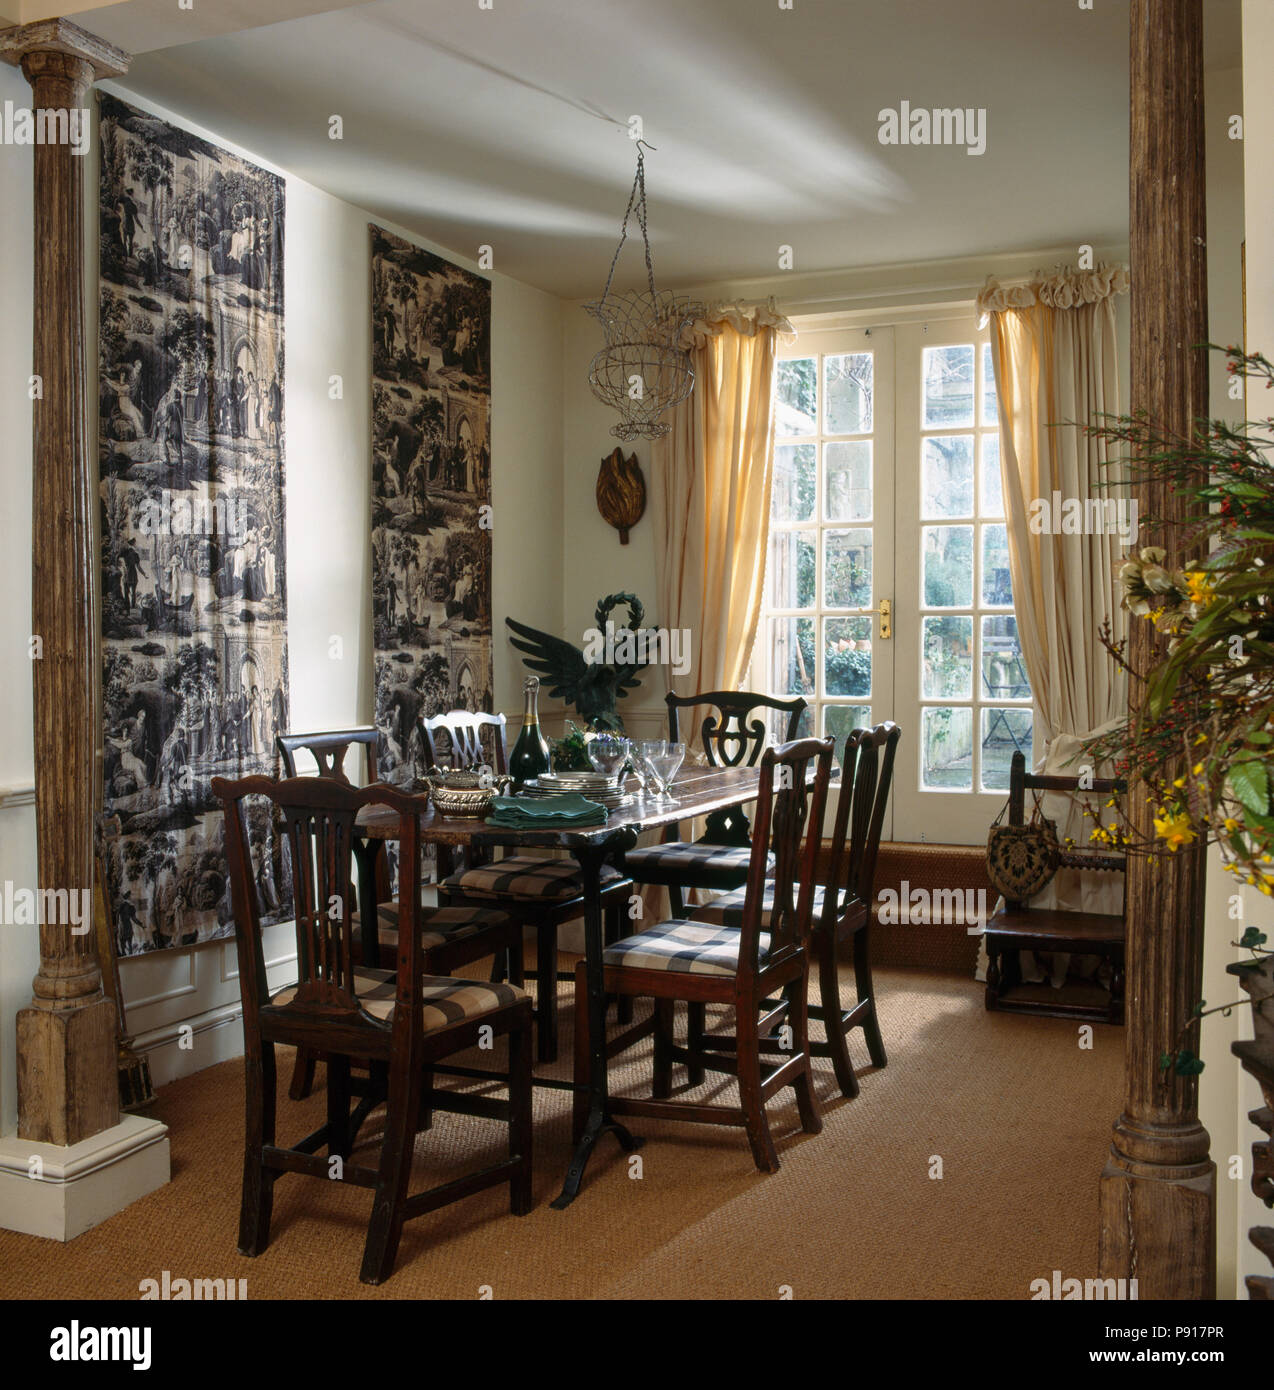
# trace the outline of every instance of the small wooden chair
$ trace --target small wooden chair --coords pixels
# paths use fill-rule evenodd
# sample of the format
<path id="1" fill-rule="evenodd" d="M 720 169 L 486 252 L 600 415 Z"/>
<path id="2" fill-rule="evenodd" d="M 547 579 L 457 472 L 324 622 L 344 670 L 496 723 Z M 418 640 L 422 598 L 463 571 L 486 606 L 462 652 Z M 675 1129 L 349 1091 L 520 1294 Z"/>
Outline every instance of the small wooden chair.
<path id="1" fill-rule="evenodd" d="M 442 976 L 489 956 L 521 959 L 520 927 L 507 913 L 483 908 L 446 907 L 425 910 L 422 941 L 426 971 Z M 397 945 L 399 899 L 391 897 L 382 842 L 355 836 L 350 849 L 358 867 L 358 904 L 351 916 L 357 962 L 372 969 L 393 958 Z M 318 778 L 351 787 L 346 764 L 351 747 L 364 747 L 368 782 L 375 782 L 378 730 L 367 726 L 341 731 L 279 734 L 277 741 L 286 777 L 296 777 L 296 753 L 301 750 L 311 753 L 318 767 Z M 300 1100 L 311 1094 L 318 1057 L 304 1049 L 298 1051 L 289 1092 L 290 1099 Z M 363 900 L 375 902 L 375 912 L 364 913 Z"/>
<path id="2" fill-rule="evenodd" d="M 508 854 L 499 861 L 474 861 L 440 879 L 439 898 L 449 907 L 476 909 L 498 907 L 519 925 L 534 929 L 536 940 L 536 968 L 531 976 L 537 981 L 536 1040 L 538 1061 L 556 1061 L 558 1050 L 557 981 L 574 977 L 558 972 L 558 927 L 584 915 L 584 895 L 575 860 Z M 439 759 L 441 733 L 445 732 L 450 743 L 449 764 L 454 768 L 491 765 L 481 735 L 488 728 L 496 775 L 508 773 L 505 716 L 452 711 L 422 721 L 422 737 L 432 760 Z M 602 899 L 608 939 L 617 939 L 632 887 L 632 882 L 608 864 L 602 871 Z M 511 969 L 521 970 L 520 958 Z"/>
<path id="3" fill-rule="evenodd" d="M 258 1256 L 269 1244 L 273 1185 L 285 1171 L 373 1188 L 374 1195 L 360 1279 L 376 1285 L 391 1275 L 404 1221 L 500 1183 L 509 1183 L 511 1211 L 521 1216 L 532 1209 L 532 1138 L 529 998 L 514 985 L 426 975 L 418 819 L 428 801 L 381 784 L 357 790 L 334 778 L 249 779 L 213 778 L 212 791 L 222 802 L 234 910 L 245 1041 L 246 1129 L 239 1249 L 243 1255 Z M 353 953 L 352 895 L 348 864 L 359 810 L 384 803 L 400 814 L 400 922 L 396 971 L 357 966 Z M 245 798 L 266 797 L 281 815 L 291 855 L 298 959 L 298 983 L 271 994 L 263 955 L 258 895 L 248 843 Z M 419 1194 L 407 1195 L 415 1137 L 432 1108 L 477 1115 L 508 1124 L 508 1159 Z M 290 1148 L 276 1144 L 275 1044 L 283 1043 L 328 1057 L 326 1122 Z M 433 1087 L 429 1070 L 446 1058 L 499 1034 L 509 1037 L 508 1100 L 450 1092 Z M 368 1113 L 383 1101 L 387 1108 L 378 1166 L 372 1168 L 350 1161 L 358 1130 Z M 351 1111 L 350 1063 L 367 1066 L 371 1085 Z"/>
<path id="4" fill-rule="evenodd" d="M 807 1013 L 808 951 L 818 853 L 834 744 L 831 739 L 788 742 L 763 754 L 743 917 L 738 931 L 685 920 L 664 921 L 606 947 L 603 955 L 605 992 L 654 998 L 656 1023 L 652 1099 L 610 1098 L 611 1113 L 745 1127 L 757 1169 L 770 1173 L 779 1168 L 765 1110 L 766 1102 L 784 1087 L 794 1086 L 803 1130 L 816 1134 L 822 1127 L 811 1079 Z M 737 1032 L 731 1055 L 677 1048 L 673 1038 L 673 1010 L 676 1000 L 730 1005 L 735 1009 Z M 671 1067 L 677 1058 L 736 1076 L 741 1100 L 737 1107 L 671 1101 Z M 585 1123 L 589 1049 L 585 963 L 577 966 L 574 1123 L 577 1141 Z M 791 1030 L 790 1054 L 765 1074 L 762 1045 L 785 1023 Z M 772 858 L 774 869 L 770 911 L 766 912 L 767 873 Z M 817 766 L 812 788 L 806 782 L 811 762 Z M 765 1001 L 781 993 L 781 1002 L 770 1008 Z"/>
<path id="5" fill-rule="evenodd" d="M 1125 914 L 1096 913 L 1053 908 L 1031 908 L 1027 902 L 1008 902 L 987 921 L 985 939 L 988 957 L 985 997 L 986 1010 L 1049 1016 L 1122 1025 L 1124 1019 Z M 1051 999 L 1035 1000 L 1014 997 L 1008 992 L 1021 985 L 1020 951 L 1096 954 L 1112 963 L 1109 1004 L 1097 1005 Z M 1079 777 L 1027 774 L 1025 755 L 1019 751 L 1012 756 L 1010 776 L 1009 825 L 1024 826 L 1026 792 L 1094 793 L 1109 796 L 1127 791 L 1125 782 L 1095 778 L 1081 789 Z M 1084 851 L 1062 852 L 1059 862 L 1062 868 L 1124 872 L 1125 855 Z"/>
<path id="6" fill-rule="evenodd" d="M 890 720 L 870 729 L 853 729 L 846 738 L 836 816 L 822 880 L 815 891 L 811 948 L 818 965 L 820 1003 L 809 1005 L 809 1015 L 823 1024 L 825 1041 L 810 1041 L 811 1055 L 830 1058 L 841 1093 L 852 1100 L 860 1090 L 848 1052 L 847 1037 L 856 1028 L 862 1027 L 872 1065 L 882 1069 L 888 1062 L 879 1026 L 871 968 L 869 932 L 875 919 L 874 874 L 901 729 Z M 694 919 L 739 928 L 746 903 L 746 890 L 735 890 L 694 911 Z M 838 950 L 845 941 L 851 941 L 857 1001 L 849 1010 L 842 1009 L 839 985 Z M 764 910 L 771 911 L 774 890 L 767 884 Z"/>
<path id="7" fill-rule="evenodd" d="M 686 918 L 685 894 L 694 889 L 717 892 L 741 888 L 747 880 L 750 857 L 750 826 L 742 807 L 706 816 L 703 836 L 695 843 L 682 842 L 680 826 L 668 826 L 659 845 L 637 848 L 625 854 L 624 869 L 636 883 L 665 886 L 673 919 Z M 681 742 L 679 709 L 701 706 L 716 710 L 703 718 L 697 735 L 709 766 L 755 766 L 770 738 L 765 719 L 753 716 L 756 710 L 770 710 L 786 716 L 783 742 L 794 741 L 807 703 L 802 697 L 784 700 L 754 692 L 710 691 L 689 696 L 665 695 L 670 741 Z M 704 1007 L 696 1002 L 688 1007 L 692 1040 L 702 1037 L 705 1019 Z M 696 1068 L 691 1075 L 695 1085 L 704 1079 Z"/>

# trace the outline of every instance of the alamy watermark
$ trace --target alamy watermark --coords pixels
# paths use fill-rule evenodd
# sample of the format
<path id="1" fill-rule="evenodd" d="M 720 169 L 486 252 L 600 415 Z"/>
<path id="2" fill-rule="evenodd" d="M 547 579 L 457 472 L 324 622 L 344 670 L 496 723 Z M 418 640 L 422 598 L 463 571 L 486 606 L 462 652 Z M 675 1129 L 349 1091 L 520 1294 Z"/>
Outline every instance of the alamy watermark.
<path id="1" fill-rule="evenodd" d="M 0 143 L 11 145 L 69 145 L 74 155 L 82 156 L 88 152 L 91 138 L 90 110 L 86 108 L 44 108 L 34 109 L 16 106 L 11 100 L 6 100 L 0 110 Z"/>
<path id="2" fill-rule="evenodd" d="M 1139 531 L 1139 512 L 1137 499 L 1108 497 L 1090 498 L 1065 497 L 1055 489 L 1049 497 L 1036 497 L 1027 504 L 1027 528 L 1034 534 L 1075 535 L 1117 535 L 1125 545 L 1133 545 Z"/>
<path id="3" fill-rule="evenodd" d="M 169 1270 L 163 1269 L 160 1279 L 144 1278 L 139 1283 L 140 1301 L 244 1301 L 248 1298 L 246 1278 L 187 1279 L 182 1277 L 173 1278 Z"/>
<path id="4" fill-rule="evenodd" d="M 606 664 L 615 665 L 667 665 L 675 675 L 684 676 L 689 674 L 691 665 L 691 629 L 640 628 L 635 631 L 628 628 L 617 629 L 612 621 L 608 621 L 604 632 L 596 627 L 584 631 L 583 654 L 588 665 Z"/>
<path id="5" fill-rule="evenodd" d="M 878 114 L 878 142 L 883 145 L 928 145 L 965 146 L 967 155 L 980 156 L 986 151 L 987 125 L 985 108 L 912 108 L 909 101 L 903 99 L 898 108 L 882 108 Z"/>
<path id="6" fill-rule="evenodd" d="M 971 934 L 980 933 L 987 914 L 987 890 L 946 888 L 935 889 L 911 888 L 909 880 L 903 879 L 898 889 L 882 889 L 877 897 L 877 918 L 882 925 L 901 925 L 939 923 L 968 925 Z"/>
<path id="7" fill-rule="evenodd" d="M 167 536 L 221 536 L 234 540 L 246 539 L 249 523 L 248 503 L 242 498 L 189 498 L 164 489 L 158 498 L 147 498 L 139 507 L 138 528 L 141 534 Z"/>
<path id="8" fill-rule="evenodd" d="M 82 1326 L 76 1319 L 67 1324 L 51 1328 L 49 1357 L 51 1361 L 110 1362 L 131 1362 L 134 1370 L 147 1371 L 151 1365 L 151 1327 L 104 1327 Z"/>
<path id="9" fill-rule="evenodd" d="M 1091 1278 L 1083 1280 L 1076 1278 L 1064 1278 L 1059 1270 L 1054 1269 L 1051 1279 L 1043 1277 L 1032 1280 L 1030 1286 L 1032 1301 L 1049 1300 L 1134 1301 L 1138 1299 L 1138 1278 Z"/>
<path id="10" fill-rule="evenodd" d="M 0 924 L 20 926 L 41 925 L 70 925 L 72 935 L 86 935 L 90 929 L 91 889 L 36 889 L 15 886 L 12 881 L 5 880 L 0 898 Z"/>

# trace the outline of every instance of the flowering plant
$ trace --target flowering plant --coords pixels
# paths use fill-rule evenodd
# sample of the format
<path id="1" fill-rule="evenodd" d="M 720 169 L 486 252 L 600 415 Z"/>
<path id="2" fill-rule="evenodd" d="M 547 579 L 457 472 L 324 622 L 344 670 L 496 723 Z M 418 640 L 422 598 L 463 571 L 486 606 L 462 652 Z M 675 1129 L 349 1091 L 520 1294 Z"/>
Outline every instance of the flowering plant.
<path id="1" fill-rule="evenodd" d="M 1215 419 L 1188 438 L 1168 436 L 1144 418 L 1123 417 L 1094 431 L 1131 447 L 1133 475 L 1167 477 L 1190 504 L 1179 545 L 1204 557 L 1169 569 L 1165 549 L 1150 545 L 1127 559 L 1119 571 L 1123 608 L 1169 636 L 1165 651 L 1148 670 L 1133 670 L 1124 640 L 1115 641 L 1107 624 L 1102 643 L 1142 692 L 1134 713 L 1114 734 L 1087 744 L 1088 754 L 1113 760 L 1117 775 L 1146 785 L 1154 806 L 1152 843 L 1140 847 L 1173 853 L 1197 841 L 1219 842 L 1229 871 L 1268 896 L 1274 892 L 1274 568 L 1274 468 L 1266 457 L 1274 420 L 1235 427 Z M 1274 366 L 1261 355 L 1228 350 L 1230 372 L 1274 386 Z"/>
<path id="2" fill-rule="evenodd" d="M 1120 417 L 1090 431 L 1129 447 L 1132 476 L 1166 478 L 1187 502 L 1187 521 L 1170 524 L 1178 551 L 1202 556 L 1170 569 L 1166 549 L 1149 545 L 1127 559 L 1119 571 L 1122 608 L 1169 636 L 1165 647 L 1147 669 L 1137 671 L 1129 661 L 1126 639 L 1114 640 L 1109 623 L 1102 630 L 1103 645 L 1140 691 L 1127 721 L 1112 734 L 1086 743 L 1087 755 L 1113 761 L 1117 776 L 1144 784 L 1151 802 L 1153 834 L 1139 842 L 1124 813 L 1112 827 L 1098 821 L 1092 837 L 1102 844 L 1124 844 L 1136 852 L 1173 854 L 1194 843 L 1218 843 L 1228 872 L 1267 896 L 1274 894 L 1274 522 L 1274 419 L 1234 426 L 1213 419 L 1189 437 L 1170 436 L 1144 417 Z M 1208 1013 L 1229 1013 L 1235 1003 L 1208 1009 L 1201 1000 L 1161 1063 L 1164 1074 L 1196 1075 L 1204 1064 L 1186 1045 L 1192 1031 Z M 1230 375 L 1274 387 L 1274 366 L 1261 355 L 1226 349 Z M 1238 943 L 1251 953 L 1241 969 L 1269 975 L 1266 935 L 1249 926 Z"/>

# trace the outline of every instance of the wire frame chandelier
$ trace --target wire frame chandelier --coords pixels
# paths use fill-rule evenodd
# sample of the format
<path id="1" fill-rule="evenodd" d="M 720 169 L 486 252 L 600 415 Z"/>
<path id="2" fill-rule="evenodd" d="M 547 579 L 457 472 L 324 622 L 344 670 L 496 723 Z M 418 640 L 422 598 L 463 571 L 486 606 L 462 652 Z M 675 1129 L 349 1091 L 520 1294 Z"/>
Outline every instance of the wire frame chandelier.
<path id="1" fill-rule="evenodd" d="M 688 353 L 680 346 L 681 333 L 698 315 L 700 308 L 688 299 L 656 290 L 647 227 L 647 206 L 644 167 L 644 141 L 638 140 L 637 169 L 619 240 L 602 297 L 583 306 L 601 323 L 605 342 L 590 364 L 589 380 L 594 396 L 617 411 L 621 420 L 609 431 L 622 441 L 642 437 L 654 440 L 668 433 L 670 425 L 659 418 L 691 393 L 695 376 Z M 647 288 L 614 295 L 611 290 L 615 269 L 628 234 L 628 223 L 635 210 L 644 245 Z"/>

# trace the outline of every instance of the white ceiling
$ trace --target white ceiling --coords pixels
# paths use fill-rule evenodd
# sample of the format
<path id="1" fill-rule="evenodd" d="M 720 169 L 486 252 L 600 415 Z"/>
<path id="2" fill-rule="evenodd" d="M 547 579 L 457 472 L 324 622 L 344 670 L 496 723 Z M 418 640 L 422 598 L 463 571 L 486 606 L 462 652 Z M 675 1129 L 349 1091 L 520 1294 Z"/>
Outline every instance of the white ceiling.
<path id="1" fill-rule="evenodd" d="M 779 247 L 790 243 L 798 272 L 1075 245 L 1127 241 L 1127 0 L 1097 0 L 1091 12 L 1071 0 L 795 0 L 787 11 L 774 0 L 519 0 L 377 0 L 139 54 L 117 90 L 139 93 L 362 208 L 470 257 L 489 243 L 498 270 L 568 298 L 597 293 L 609 265 L 635 164 L 627 120 L 638 113 L 655 152 L 647 160 L 656 274 L 661 282 L 683 286 L 776 271 Z M 985 107 L 988 139 L 980 158 L 957 148 L 881 147 L 877 111 L 906 99 L 915 107 Z M 1237 63 L 1237 0 L 1208 0 L 1214 66 Z M 86 14 L 79 22 L 119 42 L 138 27 L 137 0 Z M 620 262 L 625 284 L 640 279 L 641 257 L 634 248 Z M 256 0 L 258 25 L 282 2 L 295 14 L 299 0 Z M 327 138 L 332 114 L 343 117 L 344 140 Z"/>

